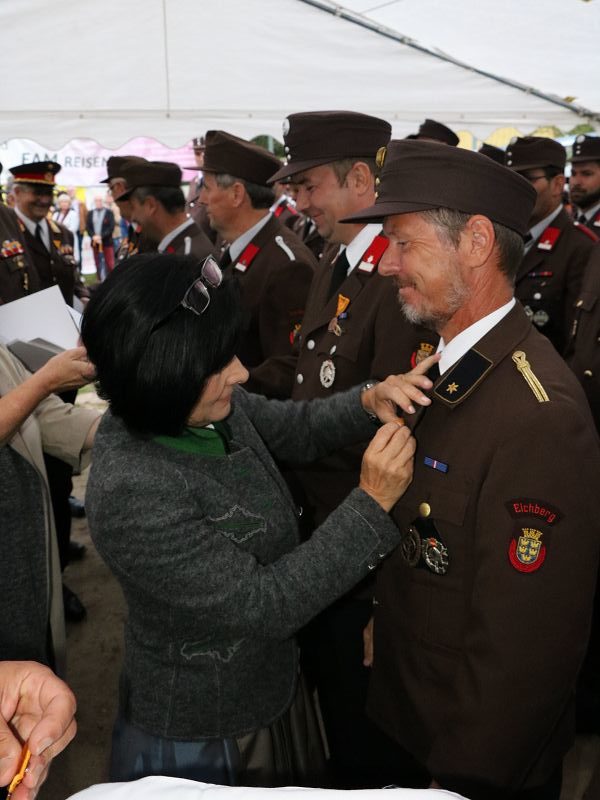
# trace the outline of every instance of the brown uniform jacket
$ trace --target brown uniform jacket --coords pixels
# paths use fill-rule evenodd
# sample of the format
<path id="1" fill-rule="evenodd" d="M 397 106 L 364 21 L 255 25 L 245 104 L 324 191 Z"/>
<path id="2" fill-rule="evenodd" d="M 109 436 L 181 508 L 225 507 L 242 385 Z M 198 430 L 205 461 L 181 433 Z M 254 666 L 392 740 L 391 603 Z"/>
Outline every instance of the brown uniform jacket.
<path id="1" fill-rule="evenodd" d="M 50 230 L 50 251 L 33 236 L 17 216 L 18 222 L 27 251 L 39 277 L 40 289 L 47 289 L 57 284 L 67 304 L 72 306 L 74 294 L 78 297 L 89 297 L 89 293 L 82 282 L 73 256 L 72 235 L 65 227 L 52 220 L 47 220 Z"/>
<path id="2" fill-rule="evenodd" d="M 399 306 L 396 287 L 393 281 L 378 274 L 377 267 L 383 251 L 379 253 L 369 273 L 357 265 L 332 297 L 328 299 L 333 267 L 331 248 L 319 266 L 313 282 L 299 339 L 299 352 L 292 398 L 299 400 L 326 397 L 372 379 L 381 381 L 389 375 L 409 371 L 419 358 L 435 351 L 438 339 L 436 334 L 414 326 L 406 321 Z M 304 492 L 296 498 L 314 518 L 313 524 L 319 525 L 358 483 L 361 460 L 366 445 L 347 448 L 294 473 Z M 335 315 L 340 294 L 348 300 L 345 319 L 339 319 L 340 336 L 328 328 Z"/>
<path id="3" fill-rule="evenodd" d="M 24 247 L 23 236 L 14 212 L 0 204 L 0 304 L 8 303 L 21 298 L 41 289 L 40 281 L 36 271 Z"/>
<path id="4" fill-rule="evenodd" d="M 572 323 L 574 304 L 578 297 L 585 267 L 596 237 L 592 232 L 573 222 L 564 208 L 532 246 L 524 257 L 517 273 L 515 295 L 521 301 L 536 327 L 549 338 L 559 352 L 563 354 Z"/>
<path id="5" fill-rule="evenodd" d="M 376 593 L 374 662 L 368 707 L 369 715 L 418 759 L 443 788 L 455 790 L 474 800 L 505 798 L 509 791 L 540 786 L 550 778 L 572 743 L 574 732 L 574 687 L 588 638 L 600 543 L 598 535 L 600 460 L 598 439 L 580 385 L 549 342 L 532 327 L 519 303 L 514 309 L 433 385 L 433 403 L 411 423 L 417 442 L 413 482 L 392 513 L 403 535 L 401 544 L 379 570 Z M 513 353 L 522 351 L 550 400 L 540 403 L 513 360 Z"/>
<path id="6" fill-rule="evenodd" d="M 593 247 L 584 277 L 579 297 L 575 304 L 575 316 L 565 358 L 581 383 L 587 396 L 598 431 L 600 431 L 600 244 Z"/>
<path id="7" fill-rule="evenodd" d="M 209 255 L 216 256 L 216 251 L 212 243 L 206 236 L 200 227 L 191 219 L 191 224 L 178 234 L 167 247 L 164 253 L 182 255 L 192 255 L 201 260 L 205 259 Z"/>
<path id="8" fill-rule="evenodd" d="M 227 268 L 239 281 L 243 312 L 243 327 L 238 355 L 243 364 L 250 368 L 260 365 L 260 377 L 252 381 L 252 390 L 274 397 L 290 397 L 294 368 L 285 362 L 292 354 L 294 333 L 302 321 L 308 292 L 317 263 L 310 252 L 293 233 L 272 216 L 236 261 Z"/>

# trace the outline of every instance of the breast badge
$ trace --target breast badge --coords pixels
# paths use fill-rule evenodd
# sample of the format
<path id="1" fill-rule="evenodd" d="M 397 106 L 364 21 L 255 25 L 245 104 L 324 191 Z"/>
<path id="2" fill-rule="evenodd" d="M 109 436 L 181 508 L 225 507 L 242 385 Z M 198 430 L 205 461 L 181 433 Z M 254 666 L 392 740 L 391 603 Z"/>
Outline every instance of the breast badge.
<path id="1" fill-rule="evenodd" d="M 429 537 L 422 540 L 422 547 L 423 559 L 427 567 L 436 574 L 443 575 L 447 573 L 449 561 L 448 556 L 448 551 L 444 544 L 438 539 L 434 537 Z"/>
<path id="2" fill-rule="evenodd" d="M 319 374 L 321 384 L 324 388 L 328 389 L 332 387 L 334 383 L 336 374 L 336 370 L 334 362 L 330 359 L 326 359 L 321 366 Z"/>
<path id="3" fill-rule="evenodd" d="M 402 537 L 400 545 L 400 550 L 403 560 L 411 567 L 415 567 L 419 562 L 421 555 L 421 539 L 416 529 L 411 525 Z"/>

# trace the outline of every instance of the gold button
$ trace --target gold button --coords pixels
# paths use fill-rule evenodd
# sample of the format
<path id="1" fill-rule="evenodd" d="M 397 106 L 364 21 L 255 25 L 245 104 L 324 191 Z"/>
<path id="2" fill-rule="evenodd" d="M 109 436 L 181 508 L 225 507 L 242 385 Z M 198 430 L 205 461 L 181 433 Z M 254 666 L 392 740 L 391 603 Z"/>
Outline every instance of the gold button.
<path id="1" fill-rule="evenodd" d="M 584 372 L 584 376 L 588 377 L 592 377 L 593 376 L 593 372 L 590 370 L 585 370 Z"/>
<path id="2" fill-rule="evenodd" d="M 578 300 L 576 304 L 576 307 L 579 308 L 583 306 L 583 300 Z"/>
<path id="3" fill-rule="evenodd" d="M 431 508 L 429 504 L 425 502 L 424 502 L 420 504 L 419 509 L 419 513 L 421 517 L 428 517 L 431 513 Z"/>

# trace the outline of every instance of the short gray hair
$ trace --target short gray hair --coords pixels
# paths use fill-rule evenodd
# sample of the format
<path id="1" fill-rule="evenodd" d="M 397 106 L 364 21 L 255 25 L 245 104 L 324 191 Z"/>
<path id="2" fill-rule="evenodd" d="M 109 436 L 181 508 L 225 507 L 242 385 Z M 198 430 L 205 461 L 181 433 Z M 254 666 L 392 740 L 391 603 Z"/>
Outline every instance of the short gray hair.
<path id="1" fill-rule="evenodd" d="M 253 208 L 269 208 L 273 205 L 275 198 L 275 193 L 273 188 L 253 183 L 244 179 L 240 178 L 224 173 L 214 173 L 216 184 L 221 188 L 228 188 L 237 182 L 242 183 L 250 199 Z"/>
<path id="2" fill-rule="evenodd" d="M 499 268 L 513 283 L 518 268 L 522 260 L 524 252 L 524 241 L 520 234 L 498 223 L 492 221 L 499 258 Z M 456 249 L 459 243 L 461 234 L 472 214 L 443 207 L 431 209 L 420 212 L 425 219 L 437 229 L 438 236 Z"/>

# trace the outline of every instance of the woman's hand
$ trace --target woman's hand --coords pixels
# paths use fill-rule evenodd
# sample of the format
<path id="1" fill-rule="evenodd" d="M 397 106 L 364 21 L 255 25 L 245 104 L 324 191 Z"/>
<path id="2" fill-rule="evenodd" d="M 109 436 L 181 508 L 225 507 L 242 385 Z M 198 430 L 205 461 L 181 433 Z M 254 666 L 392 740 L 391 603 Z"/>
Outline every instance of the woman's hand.
<path id="1" fill-rule="evenodd" d="M 414 403 L 423 406 L 429 405 L 432 401 L 422 391 L 432 389 L 433 383 L 425 374 L 440 358 L 439 353 L 424 359 L 409 373 L 390 376 L 384 381 L 361 393 L 361 400 L 363 407 L 367 413 L 375 414 L 383 423 L 398 421 L 397 408 L 401 408 L 405 413 L 411 414 L 415 413 Z"/>
<path id="2" fill-rule="evenodd" d="M 65 351 L 55 356 L 36 372 L 36 377 L 44 383 L 50 393 L 57 393 L 81 387 L 94 379 L 95 375 L 95 368 L 87 359 L 87 350 L 83 347 L 79 347 Z"/>
<path id="3" fill-rule="evenodd" d="M 413 460 L 416 444 L 408 428 L 400 423 L 396 417 L 396 422 L 390 422 L 382 426 L 376 433 L 363 456 L 360 476 L 359 487 L 368 494 L 386 511 L 390 511 L 409 486 L 413 473 Z"/>
<path id="4" fill-rule="evenodd" d="M 31 753 L 31 761 L 22 782 L 13 793 L 14 800 L 31 800 L 45 779 L 50 762 L 54 756 L 63 750 L 75 735 L 76 727 L 74 716 L 76 708 L 75 698 L 69 687 L 48 668 L 35 662 L 0 662 L 0 785 L 7 786 L 20 767 L 23 743 L 27 745 Z"/>

